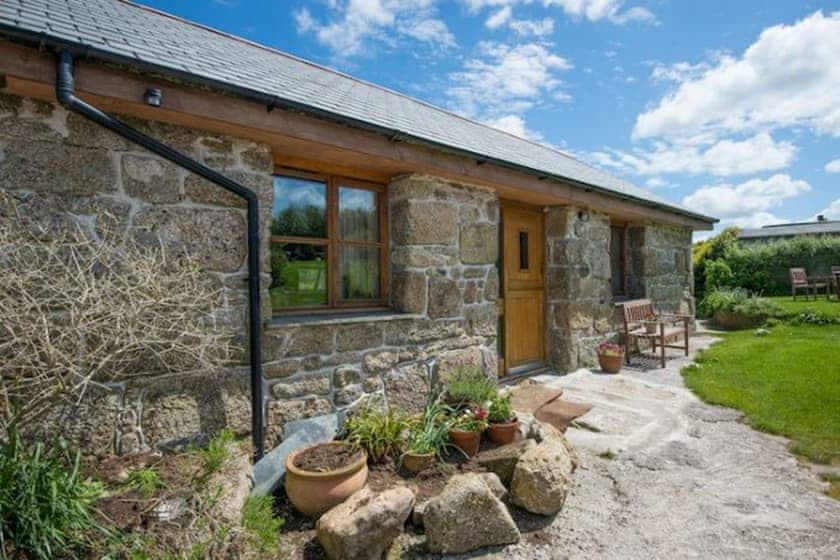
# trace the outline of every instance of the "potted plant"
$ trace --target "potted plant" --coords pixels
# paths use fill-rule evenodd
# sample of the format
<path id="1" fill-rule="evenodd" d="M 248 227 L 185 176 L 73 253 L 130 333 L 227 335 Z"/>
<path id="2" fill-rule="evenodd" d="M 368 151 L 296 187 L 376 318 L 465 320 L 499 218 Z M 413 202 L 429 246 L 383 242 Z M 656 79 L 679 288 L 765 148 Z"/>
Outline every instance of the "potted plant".
<path id="1" fill-rule="evenodd" d="M 372 463 L 383 463 L 389 458 L 397 458 L 403 450 L 409 425 L 409 420 L 404 414 L 393 408 L 386 409 L 382 407 L 365 406 L 353 413 L 347 420 L 345 424 L 345 441 L 355 449 L 365 449 Z"/>
<path id="2" fill-rule="evenodd" d="M 452 419 L 449 432 L 449 436 L 453 443 L 469 457 L 474 456 L 478 451 L 480 443 L 481 433 L 488 427 L 488 413 L 486 409 L 477 406 L 475 409 L 466 409 Z"/>
<path id="3" fill-rule="evenodd" d="M 597 349 L 597 353 L 600 366 L 603 372 L 608 373 L 618 373 L 621 369 L 624 358 L 624 348 L 617 344 L 605 342 L 598 345 Z"/>
<path id="4" fill-rule="evenodd" d="M 342 502 L 365 485 L 368 476 L 367 455 L 363 449 L 355 449 L 345 442 L 336 441 L 314 445 L 293 452 L 286 457 L 285 491 L 290 501 L 301 513 L 310 516 L 318 516 Z"/>
<path id="5" fill-rule="evenodd" d="M 519 422 L 514 410 L 509 396 L 497 395 L 490 401 L 488 416 L 489 423 L 488 432 L 489 439 L 495 443 L 502 444 L 507 444 L 513 441 L 518 431 L 519 426 Z"/>
<path id="6" fill-rule="evenodd" d="M 481 406 L 497 394 L 497 388 L 496 381 L 487 376 L 481 368 L 476 366 L 462 366 L 457 369 L 446 380 L 446 390 L 445 399 L 448 404 L 456 408 L 463 408 L 471 406 Z"/>
<path id="7" fill-rule="evenodd" d="M 448 446 L 448 435 L 450 424 L 441 405 L 436 402 L 431 402 L 426 407 L 422 415 L 414 423 L 410 429 L 407 444 L 407 450 L 402 456 L 402 467 L 411 472 L 416 473 L 431 467 L 440 456 L 442 450 Z"/>

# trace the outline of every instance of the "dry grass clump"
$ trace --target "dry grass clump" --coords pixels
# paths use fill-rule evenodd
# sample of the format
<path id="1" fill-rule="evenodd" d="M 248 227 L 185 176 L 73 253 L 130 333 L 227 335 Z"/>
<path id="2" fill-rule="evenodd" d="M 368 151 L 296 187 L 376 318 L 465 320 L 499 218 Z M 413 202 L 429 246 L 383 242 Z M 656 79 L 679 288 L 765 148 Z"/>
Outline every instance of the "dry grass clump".
<path id="1" fill-rule="evenodd" d="M 214 315 L 221 293 L 195 261 L 186 256 L 171 257 L 162 246 L 146 247 L 130 241 L 115 243 L 100 241 L 100 235 L 89 235 L 78 223 L 73 227 L 32 228 L 31 216 L 22 216 L 12 197 L 0 190 L 0 432 L 12 421 L 30 422 L 58 401 L 77 404 L 92 386 L 144 376 L 219 367 L 229 360 L 232 331 L 216 321 Z"/>

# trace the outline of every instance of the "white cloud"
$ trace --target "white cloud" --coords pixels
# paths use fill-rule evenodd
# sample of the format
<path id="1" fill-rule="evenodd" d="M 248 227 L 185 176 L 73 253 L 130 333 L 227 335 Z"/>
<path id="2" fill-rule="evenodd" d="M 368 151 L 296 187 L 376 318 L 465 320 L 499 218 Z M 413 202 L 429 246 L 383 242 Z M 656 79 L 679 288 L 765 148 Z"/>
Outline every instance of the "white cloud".
<path id="1" fill-rule="evenodd" d="M 533 36 L 539 37 L 549 35 L 554 31 L 554 20 L 549 17 L 537 20 L 521 19 L 515 19 L 513 16 L 512 7 L 508 5 L 491 14 L 485 21 L 485 26 L 490 29 L 498 29 L 503 27 L 507 27 L 511 29 L 520 37 Z"/>
<path id="2" fill-rule="evenodd" d="M 840 197 L 829 204 L 830 205 L 820 212 L 818 213 L 828 219 L 840 219 Z"/>
<path id="3" fill-rule="evenodd" d="M 645 185 L 649 188 L 653 189 L 665 187 L 668 183 L 660 177 L 652 177 L 646 181 Z"/>
<path id="4" fill-rule="evenodd" d="M 653 175 L 683 173 L 696 174 L 710 174 L 720 176 L 740 175 L 781 169 L 790 165 L 794 159 L 797 151 L 792 143 L 785 141 L 776 141 L 767 133 L 759 133 L 743 140 L 733 140 L 727 139 L 716 141 L 702 137 L 688 139 L 677 143 L 655 142 L 650 149 L 637 148 L 631 151 L 611 150 L 591 153 L 586 157 L 597 164 L 620 172 L 641 175 Z"/>
<path id="5" fill-rule="evenodd" d="M 653 63 L 653 68 L 651 74 L 651 79 L 655 82 L 671 82 L 680 83 L 697 79 L 707 72 L 711 67 L 708 63 L 704 62 L 693 64 L 684 61 L 668 65 L 657 62 Z"/>
<path id="6" fill-rule="evenodd" d="M 491 29 L 496 29 L 506 24 L 510 21 L 512 14 L 512 9 L 510 6 L 506 6 L 492 14 L 485 22 L 486 26 Z"/>
<path id="7" fill-rule="evenodd" d="M 830 161 L 825 165 L 824 170 L 828 173 L 840 173 L 840 158 Z"/>
<path id="8" fill-rule="evenodd" d="M 726 222 L 727 225 L 734 225 L 743 228 L 760 228 L 766 225 L 788 223 L 789 220 L 775 216 L 774 214 L 767 212 L 757 212 L 750 215 L 736 217 Z"/>
<path id="9" fill-rule="evenodd" d="M 542 139 L 542 135 L 535 131 L 528 129 L 525 121 L 521 116 L 515 115 L 506 115 L 486 121 L 488 125 L 519 137 L 538 141 Z"/>
<path id="10" fill-rule="evenodd" d="M 443 21 L 435 17 L 435 0 L 330 0 L 327 6 L 331 16 L 323 23 L 315 19 L 307 8 L 298 9 L 294 14 L 298 32 L 302 34 L 313 33 L 318 41 L 340 56 L 351 56 L 363 53 L 367 40 L 376 40 L 386 43 L 393 42 L 394 35 L 408 37 L 437 46 L 449 47 L 455 45 L 455 38 Z"/>
<path id="11" fill-rule="evenodd" d="M 622 25 L 633 22 L 644 22 L 655 23 L 656 19 L 654 14 L 645 8 L 636 6 L 624 9 L 624 0 L 540 0 L 545 7 L 556 6 L 562 9 L 568 15 L 576 19 L 585 19 L 589 21 L 596 22 L 603 20 Z M 473 14 L 485 8 L 494 8 L 499 10 L 493 15 L 499 15 L 501 11 L 514 5 L 535 3 L 537 0 L 461 0 Z"/>
<path id="12" fill-rule="evenodd" d="M 683 205 L 709 215 L 726 218 L 736 223 L 740 220 L 743 223 L 779 206 L 786 200 L 811 190 L 810 184 L 802 180 L 795 180 L 786 174 L 777 174 L 765 179 L 752 179 L 736 185 L 726 184 L 703 186 L 682 200 Z"/>
<path id="13" fill-rule="evenodd" d="M 568 14 L 574 17 L 585 18 L 590 21 L 596 22 L 604 19 L 620 25 L 635 21 L 646 22 L 654 22 L 656 18 L 650 11 L 642 7 L 633 7 L 622 11 L 624 2 L 620 0 L 544 0 L 544 5 L 558 5 Z"/>
<path id="14" fill-rule="evenodd" d="M 548 17 L 538 20 L 513 20 L 509 23 L 509 27 L 515 31 L 520 36 L 535 36 L 539 37 L 549 35 L 554 32 L 554 20 Z"/>
<path id="15" fill-rule="evenodd" d="M 635 138 L 658 137 L 674 137 L 706 131 L 724 132 L 774 129 L 779 127 L 806 126 L 817 132 L 840 136 L 840 66 L 837 62 L 837 54 L 840 50 L 840 11 L 827 16 L 817 12 L 791 25 L 779 25 L 765 29 L 754 43 L 739 57 L 723 54 L 714 66 L 696 77 L 681 82 L 677 89 L 661 99 L 657 106 L 638 116 L 633 133 Z"/>
<path id="16" fill-rule="evenodd" d="M 523 113 L 548 96 L 559 101 L 568 101 L 569 95 L 560 89 L 562 83 L 557 74 L 572 68 L 571 62 L 551 52 L 549 44 L 535 43 L 518 44 L 514 46 L 492 42 L 481 42 L 479 46 L 479 56 L 466 60 L 461 71 L 449 75 L 452 85 L 446 92 L 454 109 L 466 115 L 488 121 L 507 115 Z"/>

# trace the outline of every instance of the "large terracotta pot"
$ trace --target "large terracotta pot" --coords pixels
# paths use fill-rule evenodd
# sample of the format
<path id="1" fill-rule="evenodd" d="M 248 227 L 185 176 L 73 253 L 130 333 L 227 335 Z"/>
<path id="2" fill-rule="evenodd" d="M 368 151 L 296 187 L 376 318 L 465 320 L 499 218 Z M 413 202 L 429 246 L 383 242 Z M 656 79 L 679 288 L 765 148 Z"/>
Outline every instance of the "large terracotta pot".
<path id="1" fill-rule="evenodd" d="M 500 444 L 508 444 L 514 441 L 519 427 L 519 422 L 517 418 L 514 418 L 513 421 L 506 423 L 490 423 L 488 430 L 488 437 L 492 442 Z"/>
<path id="2" fill-rule="evenodd" d="M 436 456 L 434 452 L 423 454 L 419 454 L 407 452 L 402 456 L 402 466 L 410 472 L 417 473 L 431 467 L 435 464 Z"/>
<path id="3" fill-rule="evenodd" d="M 619 372 L 622 366 L 624 359 L 623 353 L 617 356 L 613 355 L 607 355 L 599 354 L 598 356 L 599 364 L 603 372 L 606 373 L 614 374 Z"/>
<path id="4" fill-rule="evenodd" d="M 285 487 L 287 496 L 294 506 L 302 513 L 309 516 L 319 516 L 342 502 L 365 485 L 368 476 L 367 455 L 363 450 L 360 457 L 349 465 L 333 471 L 323 472 L 304 471 L 294 465 L 295 459 L 310 447 L 293 452 L 287 456 L 286 461 Z M 331 442 L 317 445 L 346 446 L 344 442 Z"/>
<path id="5" fill-rule="evenodd" d="M 480 444 L 481 432 L 466 431 L 460 430 L 450 430 L 449 435 L 452 442 L 469 456 L 473 456 L 477 454 Z"/>

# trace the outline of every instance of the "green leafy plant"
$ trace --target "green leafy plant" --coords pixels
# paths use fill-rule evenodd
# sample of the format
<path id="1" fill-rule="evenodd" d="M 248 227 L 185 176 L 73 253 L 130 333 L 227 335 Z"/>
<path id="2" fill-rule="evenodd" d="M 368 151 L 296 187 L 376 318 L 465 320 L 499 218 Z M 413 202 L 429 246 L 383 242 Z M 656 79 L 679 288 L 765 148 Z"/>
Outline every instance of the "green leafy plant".
<path id="1" fill-rule="evenodd" d="M 0 445 L 0 557 L 11 551 L 13 557 L 46 559 L 83 550 L 91 545 L 94 534 L 107 534 L 108 530 L 97 521 L 95 503 L 104 493 L 101 484 L 83 479 L 80 469 L 79 455 L 71 456 L 63 442 L 47 448 L 41 442 L 32 447 L 26 447 L 15 426 L 11 425 Z"/>
<path id="2" fill-rule="evenodd" d="M 490 402 L 488 418 L 489 422 L 494 423 L 506 423 L 511 421 L 515 416 L 515 412 L 510 397 L 507 395 L 496 395 Z"/>
<path id="3" fill-rule="evenodd" d="M 408 418 L 401 412 L 393 408 L 386 410 L 371 406 L 367 406 L 360 409 L 347 419 L 345 426 L 346 434 L 345 441 L 355 449 L 365 449 L 371 461 L 377 463 L 382 462 L 388 457 L 398 457 L 405 445 L 406 433 L 409 427 Z"/>
<path id="4" fill-rule="evenodd" d="M 748 291 L 737 288 L 735 289 L 729 289 L 713 290 L 707 293 L 703 300 L 700 302 L 699 309 L 701 313 L 707 316 L 712 316 L 719 311 L 731 311 L 738 305 L 746 302 L 749 297 Z"/>
<path id="5" fill-rule="evenodd" d="M 466 409 L 459 414 L 452 417 L 450 429 L 455 430 L 474 432 L 483 432 L 488 426 L 488 413 L 487 409 L 481 407 L 477 407 L 473 409 Z"/>
<path id="6" fill-rule="evenodd" d="M 466 405 L 480 406 L 493 398 L 497 393 L 498 389 L 495 381 L 487 376 L 481 368 L 474 366 L 464 366 L 456 369 L 448 381 L 447 395 L 450 402 Z"/>
<path id="7" fill-rule="evenodd" d="M 447 415 L 445 407 L 436 402 L 430 402 L 426 407 L 421 417 L 412 422 L 409 433 L 407 445 L 407 451 L 416 454 L 423 454 L 434 453 L 440 458 L 444 450 L 449 446 L 448 439 L 448 433 L 450 429 L 450 420 Z"/>
<path id="8" fill-rule="evenodd" d="M 130 488 L 136 490 L 145 497 L 151 496 L 154 492 L 162 487 L 163 483 L 159 473 L 155 468 L 150 467 L 133 470 L 129 475 L 126 484 Z"/>
<path id="9" fill-rule="evenodd" d="M 279 543 L 279 535 L 285 521 L 282 517 L 275 517 L 273 510 L 273 500 L 271 496 L 252 496 L 247 499 L 244 505 L 242 513 L 242 525 L 247 537 L 248 541 L 263 557 L 277 550 Z"/>
<path id="10" fill-rule="evenodd" d="M 205 447 L 198 450 L 197 453 L 201 467 L 205 475 L 209 475 L 216 472 L 230 459 L 230 455 L 228 447 L 235 439 L 235 433 L 229 428 L 225 428 L 215 437 L 210 440 Z"/>

